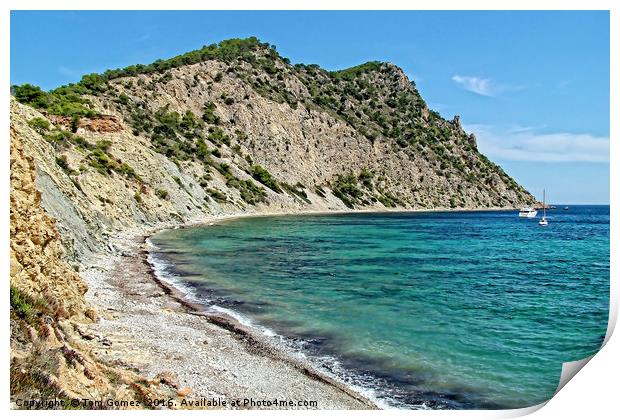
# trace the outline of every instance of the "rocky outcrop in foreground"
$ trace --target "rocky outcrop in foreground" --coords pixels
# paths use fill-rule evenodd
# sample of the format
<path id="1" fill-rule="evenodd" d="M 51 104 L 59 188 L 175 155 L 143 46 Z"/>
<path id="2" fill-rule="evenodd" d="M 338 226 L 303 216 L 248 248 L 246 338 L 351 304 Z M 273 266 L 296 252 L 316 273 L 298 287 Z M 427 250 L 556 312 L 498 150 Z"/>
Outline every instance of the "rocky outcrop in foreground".
<path id="1" fill-rule="evenodd" d="M 28 401 L 39 401 L 57 398 L 69 404 L 72 399 L 142 401 L 155 398 L 177 398 L 176 389 L 157 378 L 149 381 L 132 371 L 111 363 L 105 364 L 92 357 L 89 341 L 98 339 L 81 333 L 80 326 L 97 320 L 96 310 L 83 298 L 88 288 L 74 268 L 62 259 L 64 251 L 55 222 L 41 206 L 41 194 L 35 183 L 35 165 L 33 159 L 25 154 L 21 139 L 15 129 L 11 128 L 10 246 L 11 362 L 11 396 L 17 408 L 64 408 L 24 405 Z"/>

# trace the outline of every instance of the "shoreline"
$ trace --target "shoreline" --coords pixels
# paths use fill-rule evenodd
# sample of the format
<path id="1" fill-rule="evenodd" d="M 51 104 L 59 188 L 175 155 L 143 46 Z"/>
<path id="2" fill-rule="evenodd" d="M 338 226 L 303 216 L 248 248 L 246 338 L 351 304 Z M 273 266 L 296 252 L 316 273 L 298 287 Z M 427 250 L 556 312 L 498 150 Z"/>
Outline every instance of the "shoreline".
<path id="1" fill-rule="evenodd" d="M 213 373 L 192 364 L 195 350 L 181 347 L 196 336 L 204 336 L 202 351 L 209 354 L 209 337 L 216 337 L 216 341 L 225 347 L 240 347 L 230 354 L 204 357 L 203 363 L 215 359 L 227 366 L 235 365 L 239 359 L 261 359 L 255 363 L 266 365 L 266 369 L 272 370 L 271 375 L 264 372 L 260 374 L 289 384 L 271 386 L 271 393 L 288 392 L 286 387 L 302 389 L 304 394 L 319 393 L 318 408 L 377 409 L 390 407 L 316 368 L 301 355 L 296 355 L 269 340 L 256 326 L 245 325 L 233 316 L 222 312 L 207 313 L 207 306 L 193 302 L 173 284 L 157 276 L 155 269 L 149 260 L 148 238 L 164 230 L 204 226 L 242 218 L 365 213 L 393 213 L 448 212 L 456 210 L 439 209 L 425 210 L 386 209 L 382 210 L 357 210 L 245 213 L 212 215 L 176 224 L 168 223 L 139 227 L 108 237 L 106 251 L 99 255 L 82 274 L 90 287 L 86 298 L 102 312 L 100 321 L 85 326 L 89 333 L 107 338 L 101 342 L 123 343 L 122 348 L 115 349 L 114 345 L 100 346 L 95 353 L 113 362 L 131 366 L 147 376 L 151 376 L 170 371 L 191 388 L 197 398 L 229 397 L 243 389 L 261 388 L 262 379 L 253 379 L 254 373 L 245 371 L 246 376 L 250 376 L 250 383 L 231 384 L 230 378 L 215 380 L 203 380 L 200 375 Z M 146 352 L 150 358 L 170 358 L 170 352 L 176 353 L 173 359 L 186 360 L 190 366 L 180 363 L 164 367 L 152 362 L 142 362 Z M 185 329 L 182 346 L 169 339 L 175 331 Z M 455 211 L 510 211 L 514 209 L 460 209 Z M 152 337 L 139 337 L 142 330 L 153 332 L 162 329 Z M 193 377 L 184 372 L 188 367 L 196 367 Z M 165 320 L 157 319 L 163 311 Z M 230 368 L 226 367 L 221 372 L 229 372 Z M 236 372 L 235 378 L 241 376 L 241 372 Z"/>
<path id="2" fill-rule="evenodd" d="M 174 299 L 187 310 L 189 314 L 205 318 L 209 322 L 227 330 L 245 340 L 255 351 L 263 353 L 268 357 L 274 358 L 291 364 L 305 375 L 330 385 L 369 406 L 369 408 L 379 408 L 376 403 L 365 397 L 338 380 L 331 377 L 320 371 L 310 364 L 296 358 L 285 349 L 279 347 L 273 343 L 255 326 L 245 324 L 233 316 L 215 309 L 210 313 L 205 310 L 207 306 L 190 301 L 186 295 L 173 284 L 159 277 L 156 273 L 152 263 L 148 261 L 149 251 L 143 247 L 140 251 L 140 256 L 148 265 L 152 280 L 162 288 L 166 294 Z M 143 237 L 141 242 L 148 245 L 146 241 L 156 233 Z"/>
<path id="3" fill-rule="evenodd" d="M 201 225 L 243 217 L 249 217 L 255 214 L 234 214 L 207 217 L 178 224 L 165 223 L 155 226 L 131 229 L 108 238 L 106 250 L 91 259 L 81 274 L 89 286 L 86 299 L 96 306 L 100 315 L 98 323 L 80 325 L 85 334 L 95 337 L 93 353 L 107 363 L 133 368 L 148 378 L 170 372 L 179 379 L 181 386 L 193 390 L 188 398 L 220 398 L 232 400 L 246 397 L 261 400 L 314 400 L 318 407 L 298 407 L 325 409 L 379 409 L 377 404 L 344 384 L 320 372 L 309 364 L 269 342 L 265 336 L 225 314 L 207 314 L 201 306 L 188 301 L 176 287 L 156 276 L 153 267 L 147 260 L 148 253 L 146 239 L 161 230 Z M 158 363 L 158 360 L 173 359 L 173 363 Z M 244 369 L 235 369 L 234 365 L 243 365 Z M 196 358 L 197 350 L 205 356 Z M 178 339 L 179 331 L 183 337 Z"/>

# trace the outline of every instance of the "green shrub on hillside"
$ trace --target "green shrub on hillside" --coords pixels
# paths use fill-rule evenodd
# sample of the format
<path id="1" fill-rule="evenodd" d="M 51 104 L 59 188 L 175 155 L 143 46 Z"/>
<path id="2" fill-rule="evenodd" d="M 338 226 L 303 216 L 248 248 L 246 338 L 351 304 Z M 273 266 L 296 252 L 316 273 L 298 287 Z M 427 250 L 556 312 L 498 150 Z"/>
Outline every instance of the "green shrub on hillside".
<path id="1" fill-rule="evenodd" d="M 357 185 L 357 177 L 352 173 L 345 175 L 338 175 L 332 186 L 332 190 L 335 196 L 339 198 L 347 207 L 352 208 L 363 195 L 363 193 Z"/>
<path id="2" fill-rule="evenodd" d="M 183 116 L 179 124 L 180 129 L 186 133 L 190 133 L 194 130 L 202 127 L 202 124 L 200 120 L 198 120 L 194 113 L 189 109 Z"/>
<path id="3" fill-rule="evenodd" d="M 168 200 L 169 198 L 169 192 L 164 189 L 156 189 L 155 193 L 157 197 L 158 197 L 161 199 Z"/>
<path id="4" fill-rule="evenodd" d="M 30 297 L 24 294 L 15 286 L 11 285 L 10 288 L 10 302 L 12 314 L 26 321 L 27 323 L 32 324 L 36 313 L 35 305 Z"/>
<path id="5" fill-rule="evenodd" d="M 101 75 L 94 73 L 84 75 L 78 83 L 76 88 L 73 90 L 81 94 L 86 94 L 99 93 L 107 91 L 109 87 L 106 78 Z M 68 86 L 74 86 L 73 84 Z"/>
<path id="6" fill-rule="evenodd" d="M 218 125 L 220 124 L 220 117 L 215 114 L 215 110 L 216 108 L 214 103 L 212 102 L 206 102 L 203 107 L 203 113 L 202 117 L 203 121 L 207 123 L 207 124 Z"/>
<path id="7" fill-rule="evenodd" d="M 204 139 L 199 137 L 196 141 L 196 152 L 195 152 L 198 159 L 206 163 L 210 163 L 211 158 L 210 157 L 211 153 L 208 148 Z"/>
<path id="8" fill-rule="evenodd" d="M 367 188 L 370 189 L 373 187 L 372 182 L 373 176 L 374 178 L 374 173 L 366 168 L 361 171 L 361 172 L 358 177 L 359 181 Z"/>
<path id="9" fill-rule="evenodd" d="M 70 125 L 71 131 L 72 133 L 76 133 L 79 127 L 80 120 L 80 116 L 78 115 L 73 115 L 71 118 Z"/>
<path id="10" fill-rule="evenodd" d="M 376 197 L 378 201 L 382 203 L 385 207 L 392 208 L 396 207 L 400 205 L 404 206 L 404 203 L 396 197 L 390 193 L 388 192 L 383 192 Z"/>
<path id="11" fill-rule="evenodd" d="M 130 178 L 133 178 L 141 182 L 141 178 L 139 176 L 131 166 L 126 163 L 120 163 L 120 165 L 118 165 L 116 170 L 117 172 Z"/>
<path id="12" fill-rule="evenodd" d="M 50 125 L 48 121 L 44 119 L 39 117 L 36 117 L 28 121 L 29 126 L 31 127 L 40 134 L 44 134 L 50 127 Z"/>
<path id="13" fill-rule="evenodd" d="M 107 140 L 102 140 L 97 142 L 95 146 L 90 145 L 90 152 L 87 157 L 89 165 L 103 175 L 110 175 L 114 172 L 127 177 L 132 178 L 138 181 L 142 181 L 140 177 L 131 166 L 115 158 L 109 154 L 109 149 L 111 146 L 111 142 Z"/>
<path id="14" fill-rule="evenodd" d="M 247 203 L 252 205 L 266 201 L 266 194 L 264 188 L 258 186 L 251 180 L 241 180 L 234 176 L 230 170 L 230 165 L 225 163 L 221 163 L 213 166 L 223 175 L 226 180 L 226 184 L 227 186 L 238 190 L 242 199 Z"/>
<path id="15" fill-rule="evenodd" d="M 102 149 L 96 148 L 90 153 L 88 163 L 100 173 L 104 175 L 108 175 L 112 173 L 112 171 L 116 169 L 117 165 L 115 161 L 108 156 Z"/>
<path id="16" fill-rule="evenodd" d="M 255 165 L 250 168 L 250 173 L 253 178 L 277 193 L 281 193 L 282 191 L 278 182 L 268 171 L 259 165 Z"/>
<path id="17" fill-rule="evenodd" d="M 182 188 L 184 188 L 184 186 L 181 180 L 178 176 L 174 176 L 172 177 L 175 182 Z"/>
<path id="18" fill-rule="evenodd" d="M 355 79 L 364 73 L 371 71 L 379 70 L 382 64 L 381 62 L 377 61 L 372 61 L 363 64 L 346 69 L 338 71 L 330 72 L 330 74 L 337 79 L 347 80 L 350 81 Z"/>
<path id="19" fill-rule="evenodd" d="M 153 118 L 151 113 L 137 107 L 132 107 L 130 111 L 129 121 L 133 129 L 133 134 L 138 135 L 143 132 L 148 134 L 152 131 L 153 125 Z"/>
<path id="20" fill-rule="evenodd" d="M 160 59 L 148 65 L 132 65 L 121 69 L 109 70 L 98 76 L 107 81 L 120 77 L 135 76 L 139 74 L 159 73 L 163 73 L 170 69 L 205 61 L 217 59 L 228 62 L 238 59 L 251 62 L 255 59 L 252 53 L 260 47 L 266 48 L 270 48 L 269 44 L 262 43 L 255 37 L 250 37 L 245 39 L 231 39 L 222 41 L 218 44 L 205 45 L 200 49 L 196 50 L 165 60 Z"/>
<path id="21" fill-rule="evenodd" d="M 216 201 L 222 203 L 228 201 L 227 196 L 221 191 L 215 188 L 208 188 L 205 190 L 208 195 Z"/>
<path id="22" fill-rule="evenodd" d="M 266 202 L 266 194 L 265 189 L 261 187 L 256 185 L 253 181 L 248 179 L 248 180 L 239 181 L 237 188 L 239 190 L 241 197 L 247 204 L 254 205 L 260 202 Z"/>
<path id="23" fill-rule="evenodd" d="M 230 141 L 230 137 L 226 134 L 224 132 L 221 128 L 217 127 L 209 129 L 210 132 L 207 139 L 216 144 L 225 144 L 229 147 L 231 143 Z"/>
<path id="24" fill-rule="evenodd" d="M 304 201 L 305 203 L 310 204 L 311 202 L 308 198 L 307 194 L 304 190 L 305 187 L 300 183 L 295 184 L 297 185 L 291 185 L 283 182 L 281 183 L 282 189 Z"/>
<path id="25" fill-rule="evenodd" d="M 49 105 L 51 100 L 50 95 L 39 87 L 31 84 L 25 84 L 21 85 L 14 85 L 11 89 L 13 95 L 17 101 L 41 109 L 46 109 Z"/>
<path id="26" fill-rule="evenodd" d="M 40 87 L 29 84 L 18 85 L 12 86 L 11 91 L 15 98 L 19 102 L 48 112 L 54 115 L 91 117 L 98 114 L 87 106 L 91 103 L 87 100 L 80 95 L 91 92 L 86 89 L 79 89 L 68 86 L 49 92 L 43 91 Z"/>
<path id="27" fill-rule="evenodd" d="M 61 168 L 66 174 L 71 175 L 75 173 L 76 172 L 72 169 L 71 169 L 68 163 L 66 155 L 61 155 L 55 158 L 55 160 L 56 164 L 61 167 Z"/>
<path id="28" fill-rule="evenodd" d="M 55 149 L 60 149 L 68 147 L 70 145 L 73 138 L 73 134 L 67 131 L 63 130 L 54 130 L 44 135 L 44 138 L 49 142 L 50 142 Z"/>
<path id="29" fill-rule="evenodd" d="M 181 121 L 181 117 L 179 113 L 175 111 L 170 112 L 168 105 L 167 105 L 157 110 L 155 114 L 155 118 L 159 125 L 156 129 L 160 132 L 165 134 L 174 135 L 180 128 Z"/>
<path id="30" fill-rule="evenodd" d="M 124 105 L 128 105 L 129 103 L 129 98 L 126 94 L 122 93 L 121 93 L 118 98 L 118 102 Z"/>
<path id="31" fill-rule="evenodd" d="M 323 198 L 327 197 L 325 191 L 321 186 L 317 185 L 316 184 L 314 190 L 316 194 Z"/>
<path id="32" fill-rule="evenodd" d="M 78 150 L 85 151 L 94 149 L 96 146 L 93 145 L 84 138 L 80 136 L 77 136 L 73 135 L 70 140 L 72 144 L 76 146 Z"/>

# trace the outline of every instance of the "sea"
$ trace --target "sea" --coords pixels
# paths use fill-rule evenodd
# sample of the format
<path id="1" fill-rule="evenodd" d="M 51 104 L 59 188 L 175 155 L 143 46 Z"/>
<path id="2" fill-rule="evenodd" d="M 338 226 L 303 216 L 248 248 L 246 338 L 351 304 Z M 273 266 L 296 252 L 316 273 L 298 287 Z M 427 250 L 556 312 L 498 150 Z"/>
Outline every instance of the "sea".
<path id="1" fill-rule="evenodd" d="M 610 289 L 610 207 L 606 206 L 560 206 L 547 212 L 549 226 L 538 226 L 538 219 L 520 219 L 515 211 L 396 212 L 248 217 L 218 222 L 212 225 L 162 231 L 149 239 L 153 246 L 150 258 L 158 274 L 184 292 L 189 300 L 202 303 L 208 310 L 229 314 L 307 361 L 326 374 L 335 377 L 383 407 L 411 409 L 502 409 L 527 407 L 549 400 L 557 389 L 563 362 L 578 360 L 596 353 L 603 343 L 608 324 Z"/>

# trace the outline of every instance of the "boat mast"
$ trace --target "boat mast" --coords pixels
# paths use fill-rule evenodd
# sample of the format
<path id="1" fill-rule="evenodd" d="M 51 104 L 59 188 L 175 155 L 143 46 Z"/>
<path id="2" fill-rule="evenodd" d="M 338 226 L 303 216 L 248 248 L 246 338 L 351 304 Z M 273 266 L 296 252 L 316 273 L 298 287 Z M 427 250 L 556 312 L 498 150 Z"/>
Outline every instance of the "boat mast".
<path id="1" fill-rule="evenodd" d="M 545 189 L 543 189 L 543 218 L 546 218 L 546 205 L 545 201 L 546 201 L 545 193 Z"/>

